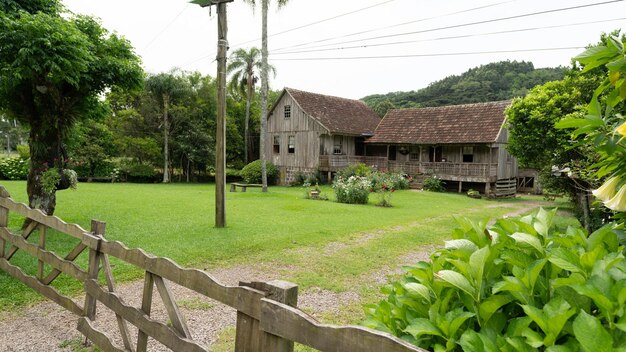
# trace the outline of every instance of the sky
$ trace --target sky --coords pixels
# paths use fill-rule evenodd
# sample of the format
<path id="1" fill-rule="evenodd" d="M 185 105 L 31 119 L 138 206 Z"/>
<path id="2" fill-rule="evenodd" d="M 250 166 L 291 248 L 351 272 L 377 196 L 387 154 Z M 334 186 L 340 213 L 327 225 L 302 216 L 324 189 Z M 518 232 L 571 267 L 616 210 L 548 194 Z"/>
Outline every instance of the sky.
<path id="1" fill-rule="evenodd" d="M 412 0 L 292 0 L 279 10 L 272 0 L 268 20 L 270 62 L 276 69 L 277 75 L 270 80 L 271 88 L 277 90 L 287 87 L 324 94 L 356 99 L 372 94 L 417 90 L 450 75 L 457 75 L 477 66 L 504 60 L 531 61 L 536 68 L 568 66 L 572 57 L 583 51 L 585 46 L 599 41 L 601 33 L 624 28 L 626 23 L 626 0 L 444 0 L 434 1 Z M 165 72 L 176 68 L 216 76 L 217 30 L 216 10 L 190 4 L 185 0 L 62 0 L 69 11 L 99 17 L 104 27 L 123 36 L 130 41 L 141 58 L 145 70 L 151 73 Z M 261 6 L 254 9 L 242 0 L 235 0 L 227 5 L 229 54 L 239 48 L 261 47 Z"/>

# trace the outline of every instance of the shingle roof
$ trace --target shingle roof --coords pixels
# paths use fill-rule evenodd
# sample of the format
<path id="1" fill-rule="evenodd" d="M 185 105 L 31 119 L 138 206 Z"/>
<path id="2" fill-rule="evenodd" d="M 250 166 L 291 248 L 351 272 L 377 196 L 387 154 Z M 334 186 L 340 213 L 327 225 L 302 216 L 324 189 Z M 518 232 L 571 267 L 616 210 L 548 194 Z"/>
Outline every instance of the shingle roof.
<path id="1" fill-rule="evenodd" d="M 285 91 L 293 97 L 293 98 L 304 111 L 319 122 L 332 133 L 352 135 L 373 134 L 378 124 L 381 120 L 379 116 L 362 101 L 355 100 L 319 94 L 302 91 L 290 88 L 285 88 Z"/>
<path id="2" fill-rule="evenodd" d="M 511 101 L 492 102 L 436 107 L 389 110 L 378 126 L 373 137 L 368 139 L 368 143 L 428 144 L 495 143 L 505 120 L 504 110 L 510 105 Z"/>

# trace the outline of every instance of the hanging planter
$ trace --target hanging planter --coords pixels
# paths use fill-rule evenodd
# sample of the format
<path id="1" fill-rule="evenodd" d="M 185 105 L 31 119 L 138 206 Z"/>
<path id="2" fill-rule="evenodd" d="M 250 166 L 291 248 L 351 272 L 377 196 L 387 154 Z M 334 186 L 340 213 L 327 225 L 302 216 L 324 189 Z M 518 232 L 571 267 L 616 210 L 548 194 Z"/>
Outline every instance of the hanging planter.
<path id="1" fill-rule="evenodd" d="M 42 188 L 46 193 L 50 194 L 55 191 L 68 189 L 69 188 L 76 189 L 77 185 L 77 175 L 75 171 L 70 169 L 62 169 L 52 168 L 45 171 L 41 176 L 41 182 Z"/>

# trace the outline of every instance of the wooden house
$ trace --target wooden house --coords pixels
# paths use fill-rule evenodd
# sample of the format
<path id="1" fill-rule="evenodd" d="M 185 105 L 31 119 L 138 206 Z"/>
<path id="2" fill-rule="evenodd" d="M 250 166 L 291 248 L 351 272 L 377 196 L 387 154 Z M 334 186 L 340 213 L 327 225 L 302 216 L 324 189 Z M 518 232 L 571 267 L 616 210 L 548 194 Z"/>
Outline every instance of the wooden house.
<path id="1" fill-rule="evenodd" d="M 336 171 L 352 163 L 365 162 L 365 139 L 372 136 L 381 118 L 361 101 L 307 92 L 289 88 L 285 88 L 269 113 L 265 146 L 267 158 L 280 169 L 280 184 L 288 184 L 293 182 L 297 174 L 312 174 L 318 170 L 329 172 Z"/>
<path id="2" fill-rule="evenodd" d="M 505 127 L 505 109 L 510 105 L 510 101 L 499 101 L 451 106 L 390 110 L 379 124 L 374 135 L 366 142 L 366 156 L 387 158 L 386 170 L 405 172 L 410 175 L 434 175 L 446 182 L 448 187 L 453 186 L 460 192 L 471 188 L 488 194 L 507 195 L 516 193 L 517 169 L 516 160 L 507 152 L 508 133 Z"/>

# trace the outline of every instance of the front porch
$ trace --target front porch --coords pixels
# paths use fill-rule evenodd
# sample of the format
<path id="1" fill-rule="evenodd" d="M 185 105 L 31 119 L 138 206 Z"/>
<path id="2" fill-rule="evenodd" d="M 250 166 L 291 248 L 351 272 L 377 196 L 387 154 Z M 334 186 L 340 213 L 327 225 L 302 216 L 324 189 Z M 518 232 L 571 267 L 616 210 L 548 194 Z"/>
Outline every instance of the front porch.
<path id="1" fill-rule="evenodd" d="M 336 172 L 346 167 L 351 164 L 362 163 L 381 171 L 392 171 L 405 173 L 412 176 L 421 174 L 432 175 L 436 175 L 444 180 L 470 182 L 495 182 L 497 177 L 497 168 L 496 164 L 480 163 L 433 162 L 405 161 L 401 161 L 389 160 L 385 157 L 361 156 L 331 155 L 320 156 L 319 169 L 324 172 Z"/>

